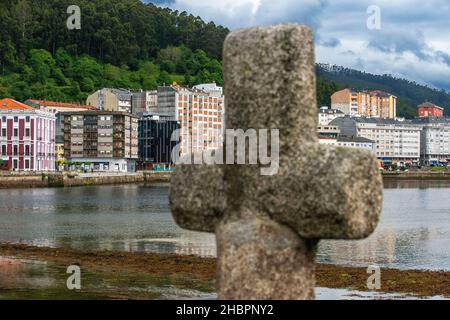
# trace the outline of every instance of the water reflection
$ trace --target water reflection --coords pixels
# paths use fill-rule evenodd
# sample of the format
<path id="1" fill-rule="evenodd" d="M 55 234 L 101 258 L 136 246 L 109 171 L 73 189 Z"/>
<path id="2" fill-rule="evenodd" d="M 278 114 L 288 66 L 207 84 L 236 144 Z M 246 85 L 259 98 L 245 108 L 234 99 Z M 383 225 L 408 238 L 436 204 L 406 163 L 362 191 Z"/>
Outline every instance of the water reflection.
<path id="1" fill-rule="evenodd" d="M 187 231 L 179 228 L 174 222 L 170 213 L 168 202 L 168 185 L 147 185 L 102 186 L 56 189 L 8 190 L 0 190 L 0 242 L 17 242 L 43 246 L 58 246 L 73 247 L 85 250 L 101 249 L 127 251 L 149 251 L 215 256 L 216 250 L 214 235 Z M 362 241 L 321 241 L 317 261 L 324 262 L 366 266 L 370 264 L 400 268 L 413 268 L 450 270 L 450 181 L 386 181 L 385 186 L 383 211 L 379 227 L 371 237 Z"/>

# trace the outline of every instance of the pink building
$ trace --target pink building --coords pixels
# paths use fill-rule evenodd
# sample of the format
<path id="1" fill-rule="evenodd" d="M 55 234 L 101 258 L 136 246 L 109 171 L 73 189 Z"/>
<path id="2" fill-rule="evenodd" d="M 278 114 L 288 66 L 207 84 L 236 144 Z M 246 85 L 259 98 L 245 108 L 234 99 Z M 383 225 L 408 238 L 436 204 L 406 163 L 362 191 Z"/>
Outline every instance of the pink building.
<path id="1" fill-rule="evenodd" d="M 0 156 L 2 169 L 14 171 L 55 171 L 55 131 L 56 117 L 51 113 L 38 110 L 14 100 L 6 98 L 0 100 Z"/>

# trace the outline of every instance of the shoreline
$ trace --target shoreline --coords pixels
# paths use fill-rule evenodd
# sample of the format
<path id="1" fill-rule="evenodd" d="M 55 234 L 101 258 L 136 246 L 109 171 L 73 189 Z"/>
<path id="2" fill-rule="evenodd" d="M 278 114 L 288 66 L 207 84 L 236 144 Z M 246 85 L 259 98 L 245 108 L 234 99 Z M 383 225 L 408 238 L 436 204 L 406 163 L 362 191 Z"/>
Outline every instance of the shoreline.
<path id="1" fill-rule="evenodd" d="M 19 244 L 0 244 L 0 256 L 49 262 L 64 266 L 76 264 L 91 272 L 114 274 L 118 276 L 124 273 L 131 273 L 154 278 L 163 278 L 172 283 L 179 283 L 184 288 L 199 290 L 206 293 L 214 293 L 214 287 L 216 267 L 216 259 L 193 256 L 185 256 L 173 254 L 120 252 L 112 251 L 82 251 L 77 249 L 37 247 Z M 420 297 L 439 296 L 450 297 L 450 271 L 438 271 L 404 270 L 381 268 L 381 288 L 380 292 L 408 294 Z M 368 292 L 366 283 L 369 275 L 363 267 L 350 267 L 326 264 L 316 264 L 316 286 L 337 289 L 350 289 Z M 130 298 L 124 295 L 125 299 Z"/>
<path id="2" fill-rule="evenodd" d="M 143 183 L 154 183 L 156 182 L 169 183 L 173 174 L 171 171 L 141 171 L 134 173 L 90 173 L 68 172 L 50 172 L 34 173 L 12 172 L 10 173 L 0 172 L 0 189 L 19 188 L 17 189 L 38 188 L 57 188 L 81 186 L 106 185 L 136 184 Z"/>
<path id="3" fill-rule="evenodd" d="M 19 189 L 42 188 L 57 188 L 83 186 L 108 185 L 119 185 L 149 183 L 170 183 L 174 171 L 140 171 L 135 173 L 92 173 L 62 172 L 32 173 L 14 172 L 8 173 L 0 172 L 0 189 L 11 189 L 15 188 Z M 382 172 L 382 177 L 384 182 L 401 181 L 450 181 L 450 172 L 416 171 L 418 172 Z"/>

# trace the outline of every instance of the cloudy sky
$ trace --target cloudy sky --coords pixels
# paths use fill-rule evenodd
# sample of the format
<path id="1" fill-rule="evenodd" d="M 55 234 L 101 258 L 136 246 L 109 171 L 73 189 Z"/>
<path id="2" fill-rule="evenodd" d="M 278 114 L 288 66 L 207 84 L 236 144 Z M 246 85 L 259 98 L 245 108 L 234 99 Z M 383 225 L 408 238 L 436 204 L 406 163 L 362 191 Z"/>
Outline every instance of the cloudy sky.
<path id="1" fill-rule="evenodd" d="M 161 6 L 168 6 L 174 9 L 188 12 L 199 16 L 208 21 L 213 21 L 233 29 L 244 27 L 290 22 L 307 24 L 314 29 L 316 38 L 316 48 L 317 62 L 336 64 L 378 74 L 388 73 L 435 87 L 450 90 L 450 0 L 384 0 L 380 1 L 370 0 L 223 0 L 219 1 L 203 0 L 149 0 Z M 373 11 L 368 12 L 368 8 L 374 5 L 380 8 L 380 29 L 368 28 L 367 21 L 372 15 Z"/>

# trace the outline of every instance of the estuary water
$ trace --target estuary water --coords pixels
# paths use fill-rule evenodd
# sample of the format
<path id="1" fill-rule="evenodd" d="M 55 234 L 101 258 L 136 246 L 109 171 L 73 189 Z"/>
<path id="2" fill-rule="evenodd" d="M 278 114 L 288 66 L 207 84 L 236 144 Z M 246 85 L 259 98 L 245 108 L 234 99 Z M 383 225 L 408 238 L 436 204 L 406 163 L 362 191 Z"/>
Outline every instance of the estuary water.
<path id="1" fill-rule="evenodd" d="M 164 252 L 205 256 L 215 256 L 216 252 L 214 235 L 183 230 L 174 223 L 169 209 L 168 198 L 169 187 L 166 183 L 152 185 L 130 185 L 79 187 L 54 189 L 18 189 L 0 190 L 0 242 L 19 243 L 51 247 L 72 247 L 84 250 L 95 250 L 99 249 L 133 251 Z M 367 239 L 359 241 L 321 241 L 317 258 L 318 262 L 357 266 L 367 266 L 373 264 L 385 267 L 408 269 L 450 270 L 450 181 L 402 181 L 396 182 L 385 182 L 383 209 L 380 223 L 375 233 Z"/>

